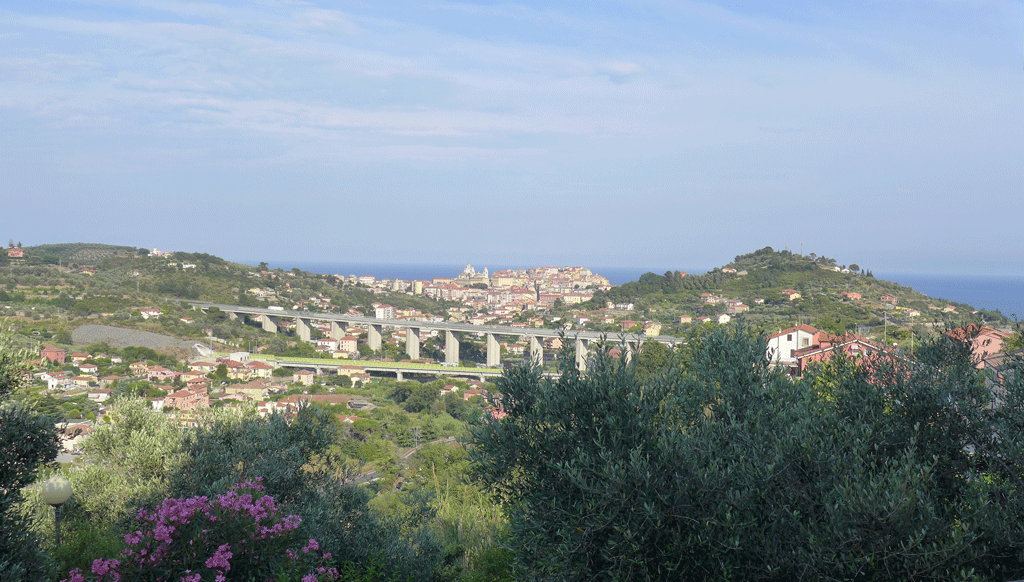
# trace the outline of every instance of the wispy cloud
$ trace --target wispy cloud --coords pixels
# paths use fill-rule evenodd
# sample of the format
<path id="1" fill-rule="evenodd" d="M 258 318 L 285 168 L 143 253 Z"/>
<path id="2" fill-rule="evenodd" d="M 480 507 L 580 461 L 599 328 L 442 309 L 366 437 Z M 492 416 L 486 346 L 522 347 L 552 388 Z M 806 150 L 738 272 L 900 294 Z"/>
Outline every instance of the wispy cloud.
<path id="1" fill-rule="evenodd" d="M 3 7 L 0 14 L 0 115 L 6 116 L 6 144 L 57 136 L 67 144 L 85 144 L 73 155 L 39 145 L 51 157 L 37 163 L 36 175 L 55 167 L 165 172 L 160 159 L 194 181 L 197 160 L 241 181 L 261 172 L 283 172 L 314 159 L 333 181 L 348 180 L 355 168 L 384 164 L 455 198 L 492 209 L 505 205 L 512 194 L 529 199 L 530 209 L 516 215 L 521 222 L 547 208 L 560 217 L 587 200 L 587 225 L 612 229 L 622 195 L 658 204 L 660 231 L 725 199 L 739 200 L 733 217 L 751 232 L 762 232 L 757 220 L 789 220 L 783 204 L 763 205 L 764 195 L 810 208 L 812 201 L 842 192 L 844 213 L 866 219 L 871 213 L 859 200 L 880 204 L 890 191 L 903 212 L 974 183 L 985 183 L 1002 206 L 1018 205 L 1009 185 L 1021 183 L 1019 136 L 1024 132 L 1019 30 L 1024 26 L 1024 6 L 1012 0 L 979 0 L 975 4 L 878 1 L 851 6 L 819 2 L 742 5 L 684 0 L 651 0 L 586 4 L 419 2 L 334 4 L 269 0 L 252 4 L 156 0 L 74 0 Z M 30 162 L 0 168 L 32 181 L 32 161 L 11 148 L 7 157 Z M 711 229 L 697 223 L 683 235 L 699 242 Z M 453 176 L 476 176 L 460 189 L 447 187 Z M 885 236 L 898 226 L 885 221 L 876 236 Z M 822 210 L 807 211 L 825 221 Z M 368 193 L 375 178 L 364 178 Z"/>

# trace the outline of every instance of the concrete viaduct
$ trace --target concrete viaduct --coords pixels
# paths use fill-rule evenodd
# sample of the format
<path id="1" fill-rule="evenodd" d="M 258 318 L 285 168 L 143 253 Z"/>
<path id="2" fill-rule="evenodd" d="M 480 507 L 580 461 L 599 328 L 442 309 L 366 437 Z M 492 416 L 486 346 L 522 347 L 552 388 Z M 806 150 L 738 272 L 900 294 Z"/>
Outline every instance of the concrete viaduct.
<path id="1" fill-rule="evenodd" d="M 325 321 L 330 323 L 331 337 L 341 340 L 347 327 L 362 327 L 367 329 L 369 347 L 375 351 L 381 348 L 383 328 L 405 329 L 406 338 L 406 352 L 411 360 L 420 360 L 420 331 L 425 330 L 436 330 L 445 334 L 445 366 L 459 365 L 459 341 L 454 332 L 463 332 L 486 336 L 486 367 L 497 368 L 501 366 L 498 336 L 514 336 L 528 339 L 531 360 L 538 365 L 543 363 L 543 339 L 561 337 L 575 341 L 576 363 L 581 370 L 585 369 L 587 352 L 591 343 L 609 337 L 608 333 L 589 331 L 564 332 L 556 329 L 528 328 L 449 322 L 431 322 L 383 319 L 372 317 L 330 313 L 249 307 L 201 302 L 189 302 L 193 307 L 205 310 L 215 307 L 226 313 L 230 319 L 260 315 L 264 331 L 277 333 L 280 318 L 294 319 L 296 335 L 304 341 L 311 341 L 311 321 Z M 645 339 L 653 339 L 672 347 L 684 340 L 673 336 L 648 336 L 632 333 L 617 335 L 613 338 L 623 342 L 626 360 L 630 359 L 633 352 Z"/>

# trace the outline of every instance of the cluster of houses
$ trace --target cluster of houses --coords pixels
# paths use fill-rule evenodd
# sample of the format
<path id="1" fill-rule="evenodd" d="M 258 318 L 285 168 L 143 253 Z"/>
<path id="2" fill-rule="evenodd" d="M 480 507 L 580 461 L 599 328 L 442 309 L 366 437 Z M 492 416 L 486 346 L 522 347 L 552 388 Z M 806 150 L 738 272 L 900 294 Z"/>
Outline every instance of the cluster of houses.
<path id="1" fill-rule="evenodd" d="M 785 369 L 792 376 L 802 376 L 811 364 L 828 360 L 838 351 L 848 358 L 864 358 L 869 359 L 893 352 L 891 348 L 852 333 L 837 335 L 823 331 L 808 325 L 799 325 L 778 331 L 768 337 L 767 356 L 772 365 Z M 946 332 L 958 339 L 971 339 L 972 355 L 978 369 L 994 368 L 1003 360 L 1004 343 L 1012 337 L 1011 333 L 978 324 L 971 324 Z"/>
<path id="2" fill-rule="evenodd" d="M 486 320 L 497 320 L 502 324 L 511 324 L 513 315 L 525 311 L 540 311 L 552 308 L 559 301 L 566 305 L 574 305 L 590 300 L 597 289 L 607 290 L 612 287 L 607 279 L 583 267 L 541 267 L 529 269 L 503 270 L 490 273 L 485 269 L 479 273 L 468 263 L 466 268 L 455 277 L 438 277 L 428 280 L 378 279 L 369 275 L 335 276 L 349 284 L 361 284 L 378 293 L 400 292 L 462 303 L 466 312 L 486 315 Z M 331 310 L 330 298 L 322 293 L 293 303 L 292 309 L 314 309 Z M 270 299 L 279 297 L 273 288 L 256 286 L 248 290 L 249 294 L 259 298 Z M 428 317 L 409 309 L 407 313 L 396 312 L 394 319 L 414 319 Z M 262 271 L 260 275 L 276 278 L 279 274 L 272 271 Z M 285 281 L 284 290 L 290 290 L 290 283 Z"/>

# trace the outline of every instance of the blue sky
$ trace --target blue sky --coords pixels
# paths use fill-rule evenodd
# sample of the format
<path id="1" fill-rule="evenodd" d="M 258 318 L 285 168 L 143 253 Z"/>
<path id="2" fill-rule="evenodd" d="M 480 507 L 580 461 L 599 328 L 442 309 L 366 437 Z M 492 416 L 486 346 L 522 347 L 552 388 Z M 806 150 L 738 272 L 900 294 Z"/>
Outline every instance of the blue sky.
<path id="1" fill-rule="evenodd" d="M 1020 1 L 713 2 L 659 1 L 521 2 L 360 2 L 128 0 L 6 1 L 0 11 L 0 237 L 32 244 L 82 241 L 207 252 L 235 260 L 370 263 L 574 264 L 662 269 L 714 266 L 764 246 L 816 253 L 883 272 L 1024 275 L 1024 4 Z"/>

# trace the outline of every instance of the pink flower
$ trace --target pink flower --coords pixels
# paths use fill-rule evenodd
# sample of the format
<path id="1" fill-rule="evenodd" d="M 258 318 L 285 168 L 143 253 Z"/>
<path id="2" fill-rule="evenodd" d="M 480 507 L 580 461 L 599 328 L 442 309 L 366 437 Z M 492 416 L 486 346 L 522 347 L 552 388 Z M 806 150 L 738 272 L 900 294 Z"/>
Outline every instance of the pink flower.
<path id="1" fill-rule="evenodd" d="M 234 556 L 230 549 L 230 544 L 222 544 L 217 550 L 205 563 L 206 567 L 211 568 L 219 568 L 225 570 L 225 571 L 230 569 L 229 559 Z"/>
<path id="2" fill-rule="evenodd" d="M 309 573 L 311 574 L 306 575 L 301 578 L 301 582 L 318 582 L 315 574 Z"/>
<path id="3" fill-rule="evenodd" d="M 112 568 L 116 569 L 120 565 L 120 561 L 113 559 L 109 560 L 97 559 L 93 561 L 92 572 L 102 577 L 109 572 Z"/>
<path id="4" fill-rule="evenodd" d="M 318 550 L 319 546 L 316 540 L 310 537 L 308 544 L 303 549 L 303 553 L 308 553 L 312 550 Z"/>
<path id="5" fill-rule="evenodd" d="M 69 577 L 66 579 L 60 581 L 62 582 L 85 582 L 85 579 L 80 569 L 76 568 L 69 572 Z"/>

